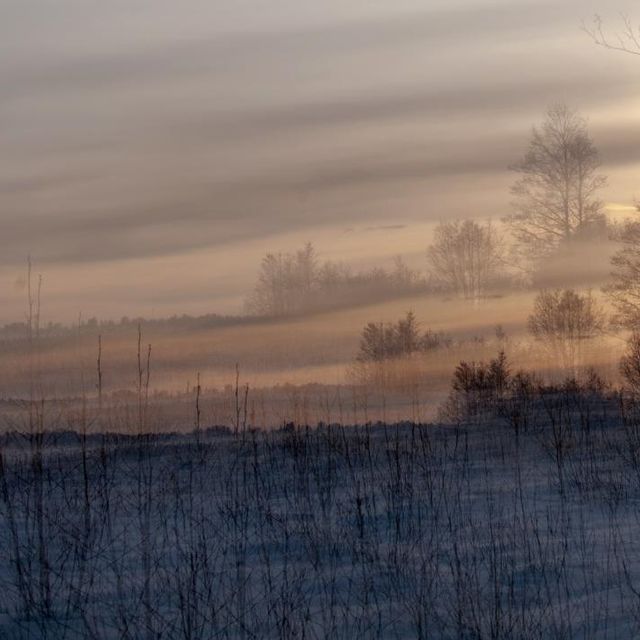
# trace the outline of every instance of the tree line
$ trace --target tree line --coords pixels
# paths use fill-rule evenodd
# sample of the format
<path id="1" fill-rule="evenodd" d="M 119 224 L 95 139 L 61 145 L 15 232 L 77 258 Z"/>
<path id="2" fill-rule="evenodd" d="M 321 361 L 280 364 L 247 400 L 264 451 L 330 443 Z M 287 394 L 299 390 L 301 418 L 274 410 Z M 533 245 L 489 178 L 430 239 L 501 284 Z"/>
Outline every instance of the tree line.
<path id="1" fill-rule="evenodd" d="M 343 262 L 321 261 L 313 245 L 308 243 L 298 251 L 283 253 L 268 253 L 262 260 L 257 282 L 252 293 L 246 301 L 246 309 L 250 314 L 274 317 L 283 317 L 343 304 L 351 304 L 404 294 L 429 291 L 430 284 L 427 278 L 408 267 L 401 257 L 396 257 L 390 269 L 375 267 L 369 270 L 355 271 Z"/>
<path id="2" fill-rule="evenodd" d="M 258 315 L 283 316 L 306 311 L 328 304 L 351 303 L 418 291 L 448 293 L 467 299 L 477 301 L 493 289 L 524 281 L 534 282 L 536 271 L 550 259 L 586 241 L 606 240 L 621 232 L 607 221 L 599 191 L 606 183 L 606 177 L 600 172 L 601 160 L 584 118 L 563 104 L 550 107 L 542 124 L 534 128 L 523 157 L 510 168 L 518 175 L 511 189 L 513 200 L 510 214 L 501 218 L 501 225 L 473 219 L 444 221 L 436 226 L 431 243 L 426 248 L 426 270 L 424 274 L 411 269 L 398 257 L 392 270 L 375 268 L 365 272 L 353 272 L 346 264 L 321 261 L 310 243 L 294 253 L 269 253 L 263 258 L 255 288 L 247 302 L 247 311 Z M 621 233 L 628 240 L 630 231 Z"/>

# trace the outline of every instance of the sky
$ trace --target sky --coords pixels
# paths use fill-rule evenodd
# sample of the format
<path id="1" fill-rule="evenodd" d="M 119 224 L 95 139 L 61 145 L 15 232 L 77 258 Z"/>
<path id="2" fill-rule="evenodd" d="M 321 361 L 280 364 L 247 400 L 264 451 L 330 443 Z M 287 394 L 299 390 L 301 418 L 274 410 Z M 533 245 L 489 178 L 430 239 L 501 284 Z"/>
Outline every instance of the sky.
<path id="1" fill-rule="evenodd" d="M 563 101 L 586 116 L 610 182 L 602 195 L 612 210 L 625 210 L 640 193 L 637 177 L 640 133 L 640 58 L 598 48 L 580 28 L 598 12 L 614 33 L 625 11 L 640 24 L 640 11 L 625 0 L 351 0 L 111 0 L 102 3 L 79 0 L 1 0 L 0 19 L 0 324 L 24 319 L 24 271 L 28 254 L 43 277 L 43 319 L 71 321 L 80 314 L 104 318 L 240 311 L 264 252 L 290 250 L 310 239 L 322 257 L 367 266 L 403 254 L 414 267 L 423 268 L 431 230 L 438 221 L 467 217 L 499 219 L 509 212 L 512 175 L 507 168 L 523 153 L 532 128 L 551 104 Z"/>

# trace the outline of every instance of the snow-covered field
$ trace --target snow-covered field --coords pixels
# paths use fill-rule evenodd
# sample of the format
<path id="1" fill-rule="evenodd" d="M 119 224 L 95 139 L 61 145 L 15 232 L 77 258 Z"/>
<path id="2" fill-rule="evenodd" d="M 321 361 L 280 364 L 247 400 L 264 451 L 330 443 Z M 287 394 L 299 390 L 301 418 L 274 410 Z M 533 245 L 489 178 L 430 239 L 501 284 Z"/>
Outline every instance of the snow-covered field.
<path id="1" fill-rule="evenodd" d="M 0 638 L 17 638 L 465 638 L 640 638 L 640 423 L 634 407 L 621 408 L 614 399 L 560 396 L 527 407 L 526 422 L 519 408 L 494 420 L 446 426 L 384 425 L 285 430 L 236 436 L 228 432 L 142 438 L 90 436 L 84 446 L 69 434 L 47 435 L 42 443 L 9 437 L 4 440 L 0 499 Z"/>

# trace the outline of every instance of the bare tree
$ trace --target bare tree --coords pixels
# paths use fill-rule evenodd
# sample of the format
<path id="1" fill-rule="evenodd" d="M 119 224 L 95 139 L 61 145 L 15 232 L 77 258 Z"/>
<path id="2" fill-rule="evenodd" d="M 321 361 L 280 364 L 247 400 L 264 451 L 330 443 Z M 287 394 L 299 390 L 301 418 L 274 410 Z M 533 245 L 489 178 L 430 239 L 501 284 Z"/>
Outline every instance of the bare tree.
<path id="1" fill-rule="evenodd" d="M 590 225 L 603 223 L 602 202 L 596 196 L 598 190 L 606 184 L 606 178 L 598 172 L 600 161 L 599 155 L 588 132 L 586 121 L 575 112 L 562 105 L 550 107 L 541 128 L 534 128 L 528 148 L 523 158 L 511 168 L 521 175 L 512 188 L 514 211 L 503 219 L 510 227 L 516 239 L 532 258 L 539 258 L 547 255 L 584 232 Z"/>
<path id="2" fill-rule="evenodd" d="M 632 390 L 636 393 L 640 393 L 640 333 L 633 332 L 628 341 L 627 351 L 620 360 L 620 372 Z"/>
<path id="3" fill-rule="evenodd" d="M 382 323 L 369 322 L 363 329 L 360 342 L 359 353 L 357 359 L 360 362 L 380 362 L 389 357 L 390 345 L 393 340 L 392 328 Z"/>
<path id="4" fill-rule="evenodd" d="M 603 289 L 618 312 L 616 320 L 625 326 L 634 330 L 640 329 L 640 220 L 631 220 L 626 222 L 617 238 L 621 245 L 620 249 L 615 253 L 611 260 L 612 269 L 611 274 L 611 280 Z"/>
<path id="5" fill-rule="evenodd" d="M 312 295 L 318 271 L 318 266 L 315 250 L 311 243 L 307 243 L 303 248 L 295 253 L 276 254 L 270 253 L 263 258 L 257 284 L 247 304 L 249 310 L 260 315 L 283 316 L 301 311 L 307 306 Z"/>
<path id="6" fill-rule="evenodd" d="M 390 275 L 394 285 L 395 285 L 403 289 L 409 289 L 419 284 L 420 277 L 418 273 L 409 267 L 401 256 L 398 255 L 393 258 L 393 270 Z"/>
<path id="7" fill-rule="evenodd" d="M 439 224 L 435 231 L 433 244 L 428 248 L 427 254 L 433 276 L 435 280 L 457 294 L 469 299 L 477 300 L 484 294 L 503 263 L 503 244 L 498 234 L 490 222 L 483 224 L 470 220 Z"/>
<path id="8" fill-rule="evenodd" d="M 598 45 L 611 50 L 623 52 L 629 54 L 640 56 L 640 27 L 634 27 L 628 15 L 622 14 L 622 21 L 623 23 L 621 31 L 611 36 L 605 33 L 604 23 L 601 17 L 596 14 L 593 19 L 591 25 L 583 24 L 583 29 L 593 40 Z"/>
<path id="9" fill-rule="evenodd" d="M 583 345 L 586 340 L 594 338 L 602 334 L 605 324 L 605 314 L 590 292 L 580 294 L 570 289 L 566 290 L 541 291 L 535 299 L 533 311 L 528 320 L 529 331 L 535 339 L 541 341 L 552 356 L 559 359 L 564 368 L 575 370 L 582 358 Z"/>
<path id="10" fill-rule="evenodd" d="M 295 282 L 294 285 L 298 290 L 300 298 L 307 299 L 312 293 L 317 276 L 318 266 L 318 261 L 316 251 L 311 243 L 307 242 L 304 247 L 296 252 L 295 260 L 294 273 Z"/>

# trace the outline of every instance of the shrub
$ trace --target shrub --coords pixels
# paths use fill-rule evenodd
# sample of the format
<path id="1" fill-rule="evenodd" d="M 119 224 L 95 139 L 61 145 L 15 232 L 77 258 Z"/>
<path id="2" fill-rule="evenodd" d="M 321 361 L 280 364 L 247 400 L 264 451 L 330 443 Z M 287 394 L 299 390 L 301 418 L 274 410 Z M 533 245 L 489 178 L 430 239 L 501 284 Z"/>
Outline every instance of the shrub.
<path id="1" fill-rule="evenodd" d="M 452 382 L 452 389 L 444 408 L 443 417 L 457 420 L 462 419 L 477 418 L 484 415 L 493 415 L 508 391 L 511 380 L 510 368 L 505 354 L 502 350 L 496 357 L 487 363 L 462 361 L 455 369 Z"/>
<path id="2" fill-rule="evenodd" d="M 438 333 L 428 330 L 421 334 L 418 323 L 413 312 L 409 311 L 406 316 L 395 323 L 368 323 L 362 331 L 357 361 L 361 363 L 372 362 L 381 362 L 388 359 L 403 357 L 419 352 L 427 352 L 443 347 L 451 346 L 452 342 L 451 338 L 442 333 Z"/>

